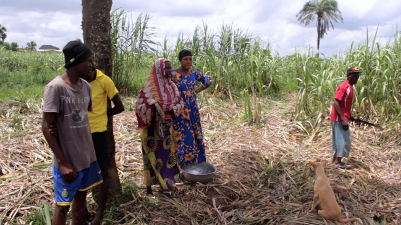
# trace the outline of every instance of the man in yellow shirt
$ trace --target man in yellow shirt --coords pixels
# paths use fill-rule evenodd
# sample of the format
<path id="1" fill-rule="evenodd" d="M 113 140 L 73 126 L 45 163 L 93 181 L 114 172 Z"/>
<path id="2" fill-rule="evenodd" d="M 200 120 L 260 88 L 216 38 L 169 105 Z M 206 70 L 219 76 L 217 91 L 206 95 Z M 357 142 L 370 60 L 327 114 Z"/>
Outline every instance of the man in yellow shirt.
<path id="1" fill-rule="evenodd" d="M 89 120 L 93 143 L 95 149 L 97 161 L 99 165 L 103 178 L 103 182 L 100 186 L 98 196 L 98 205 L 96 215 L 90 225 L 98 225 L 103 217 L 105 207 L 107 200 L 109 181 L 108 173 L 109 169 L 109 148 L 107 127 L 108 119 L 113 116 L 124 111 L 124 107 L 120 97 L 119 93 L 112 80 L 102 72 L 100 70 L 93 68 L 93 75 L 88 77 L 92 80 L 86 80 L 90 83 L 92 90 L 92 111 L 88 112 Z M 59 135 L 56 125 L 50 125 L 49 132 L 55 136 Z M 114 107 L 110 109 L 107 108 L 107 99 L 111 99 L 114 105 Z M 90 217 L 89 212 L 87 217 Z"/>
<path id="2" fill-rule="evenodd" d="M 108 119 L 115 115 L 124 111 L 124 107 L 120 97 L 119 93 L 112 80 L 102 72 L 100 70 L 96 69 L 94 73 L 93 79 L 89 81 L 92 88 L 92 101 L 93 111 L 89 113 L 89 121 L 94 145 L 99 166 L 102 172 L 103 182 L 100 186 L 98 196 L 98 206 L 95 218 L 91 223 L 91 225 L 98 225 L 102 219 L 107 199 L 109 180 L 108 176 L 109 164 L 109 150 L 107 126 Z M 110 109 L 107 108 L 107 99 L 111 99 L 114 105 L 114 107 Z"/>

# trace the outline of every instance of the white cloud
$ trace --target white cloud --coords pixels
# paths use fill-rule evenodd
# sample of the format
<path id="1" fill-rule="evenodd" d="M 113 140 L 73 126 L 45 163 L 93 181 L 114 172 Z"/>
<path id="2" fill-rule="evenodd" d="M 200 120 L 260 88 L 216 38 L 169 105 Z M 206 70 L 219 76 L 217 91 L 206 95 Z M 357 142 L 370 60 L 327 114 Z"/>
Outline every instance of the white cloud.
<path id="1" fill-rule="evenodd" d="M 234 23 L 235 27 L 259 36 L 281 54 L 293 54 L 295 48 L 316 48 L 316 33 L 315 22 L 306 27 L 297 21 L 296 15 L 306 1 L 258 0 L 191 0 L 167 0 L 161 1 L 157 0 L 139 1 L 113 0 L 113 8 L 122 7 L 135 20 L 140 13 L 145 13 L 152 17 L 150 22 L 151 26 L 158 27 L 156 41 L 161 42 L 166 37 L 170 44 L 174 43 L 181 30 L 185 36 L 191 35 L 196 27 L 205 24 L 212 30 L 217 32 L 221 25 Z M 36 41 L 38 45 L 49 44 L 62 48 L 68 41 L 78 38 L 82 39 L 81 21 L 82 17 L 82 8 L 80 0 L 59 1 L 43 0 L 0 0 L 0 24 L 8 29 L 6 42 L 17 42 L 21 46 L 32 40 Z M 338 4 L 345 22 L 334 24 L 335 29 L 329 31 L 321 41 L 321 51 L 327 55 L 348 49 L 353 41 L 360 42 L 366 41 L 366 29 L 369 29 L 369 34 L 374 34 L 379 24 L 379 29 L 377 34 L 378 40 L 382 43 L 387 42 L 393 35 L 401 18 L 399 11 L 401 7 L 401 1 L 395 0 L 386 1 L 386 5 L 381 0 L 338 0 Z"/>
<path id="2" fill-rule="evenodd" d="M 27 42 L 34 40 L 39 47 L 46 44 L 52 45 L 61 48 L 70 40 L 78 38 L 82 38 L 81 22 L 82 18 L 81 11 L 70 13 L 59 11 L 47 11 L 41 8 L 41 11 L 31 11 L 23 7 L 23 10 L 19 11 L 13 11 L 13 13 L 9 13 L 10 7 L 9 5 L 7 10 L 0 10 L 0 23 L 7 28 L 7 39 L 4 41 L 13 42 L 17 42 L 20 47 L 25 47 Z"/>

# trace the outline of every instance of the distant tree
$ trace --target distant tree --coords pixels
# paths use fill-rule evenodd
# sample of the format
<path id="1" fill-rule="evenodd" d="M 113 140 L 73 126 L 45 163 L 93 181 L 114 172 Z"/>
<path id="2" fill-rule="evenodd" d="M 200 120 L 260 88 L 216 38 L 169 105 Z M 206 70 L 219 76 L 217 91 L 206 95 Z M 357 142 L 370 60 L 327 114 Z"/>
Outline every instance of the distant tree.
<path id="1" fill-rule="evenodd" d="M 10 49 L 13 51 L 17 51 L 18 49 L 18 44 L 16 42 L 12 42 L 10 46 Z"/>
<path id="2" fill-rule="evenodd" d="M 320 41 L 331 27 L 334 31 L 333 21 L 335 22 L 339 21 L 343 22 L 343 17 L 342 19 L 341 13 L 338 8 L 338 4 L 336 0 L 311 0 L 306 2 L 303 7 L 300 11 L 296 16 L 298 21 L 306 26 L 317 18 L 317 49 L 319 52 L 320 45 Z"/>
<path id="3" fill-rule="evenodd" d="M 6 36 L 7 29 L 0 24 L 0 37 L 3 42 L 4 42 L 5 38 L 6 40 L 7 34 Z"/>
<path id="4" fill-rule="evenodd" d="M 36 47 L 37 45 L 35 41 L 31 41 L 27 43 L 27 45 L 26 49 L 33 51 L 36 51 Z"/>
<path id="5" fill-rule="evenodd" d="M 79 41 L 81 42 L 83 41 L 79 38 L 76 38 L 75 41 Z"/>
<path id="6" fill-rule="evenodd" d="M 7 42 L 1 41 L 0 47 L 1 47 L 7 50 L 10 50 L 10 44 Z"/>

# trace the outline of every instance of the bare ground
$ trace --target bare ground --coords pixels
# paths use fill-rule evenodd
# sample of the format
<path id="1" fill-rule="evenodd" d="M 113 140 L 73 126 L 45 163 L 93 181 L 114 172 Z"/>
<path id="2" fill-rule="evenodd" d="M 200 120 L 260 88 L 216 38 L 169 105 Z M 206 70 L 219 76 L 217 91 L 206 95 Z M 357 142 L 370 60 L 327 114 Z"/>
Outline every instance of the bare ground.
<path id="1" fill-rule="evenodd" d="M 201 100 L 202 123 L 206 146 L 208 161 L 216 165 L 218 170 L 212 182 L 205 184 L 196 184 L 186 183 L 176 187 L 173 199 L 159 195 L 154 199 L 146 197 L 141 170 L 142 166 L 139 137 L 136 128 L 136 118 L 133 111 L 127 111 L 115 117 L 116 160 L 124 193 L 111 201 L 104 220 L 105 224 L 336 224 L 336 222 L 322 219 L 315 211 L 310 214 L 313 192 L 314 174 L 307 162 L 312 161 L 330 160 L 331 142 L 331 130 L 329 120 L 316 127 L 306 122 L 293 121 L 294 100 L 277 101 L 268 99 L 259 101 L 262 107 L 261 124 L 250 126 L 244 121 L 241 106 L 237 103 L 224 102 L 218 99 L 210 98 Z M 342 170 L 330 165 L 326 166 L 326 172 L 342 210 L 343 218 L 359 217 L 366 224 L 401 224 L 401 161 L 399 128 L 397 124 L 380 131 L 374 128 L 352 124 L 352 145 L 351 158 L 346 162 L 354 166 L 352 170 Z M 0 129 L 0 166 L 4 175 L 0 175 L 0 224 L 26 224 L 29 217 L 31 221 L 35 210 L 43 212 L 45 202 L 52 204 L 54 196 L 51 169 L 51 151 L 48 147 L 40 129 L 41 121 L 40 107 L 24 106 L 10 106 L 3 104 L 1 108 Z M 124 98 L 126 108 L 131 109 L 135 99 Z M 90 210 L 94 209 L 97 204 L 88 196 Z"/>

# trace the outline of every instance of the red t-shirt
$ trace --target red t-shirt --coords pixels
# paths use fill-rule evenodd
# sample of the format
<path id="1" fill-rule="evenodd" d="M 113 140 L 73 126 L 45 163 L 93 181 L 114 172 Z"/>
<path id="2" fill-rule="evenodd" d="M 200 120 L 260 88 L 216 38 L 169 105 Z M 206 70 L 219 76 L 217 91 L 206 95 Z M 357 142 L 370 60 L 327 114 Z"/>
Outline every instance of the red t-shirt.
<path id="1" fill-rule="evenodd" d="M 341 84 L 339 85 L 336 91 L 335 98 L 336 99 L 340 101 L 340 108 L 342 113 L 344 117 L 347 121 L 350 121 L 351 111 L 353 96 L 353 88 L 351 84 L 350 84 L 348 80 L 346 80 Z M 338 116 L 333 105 L 331 113 L 331 121 L 341 121 L 341 117 Z"/>

